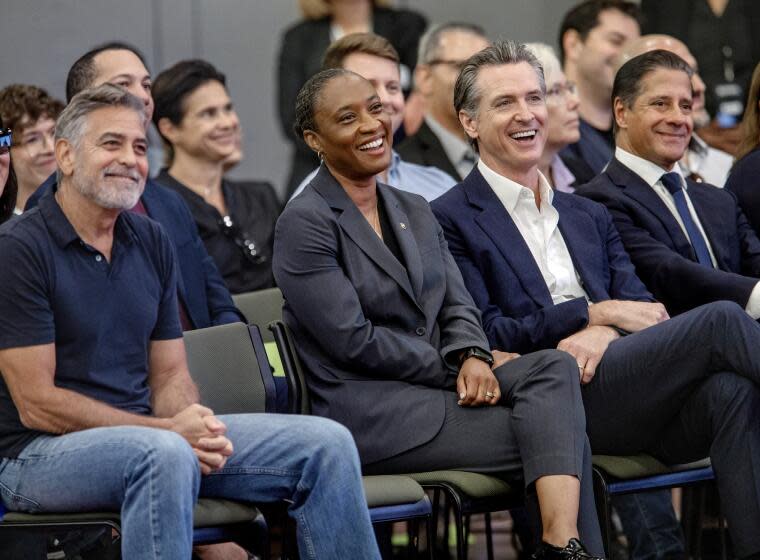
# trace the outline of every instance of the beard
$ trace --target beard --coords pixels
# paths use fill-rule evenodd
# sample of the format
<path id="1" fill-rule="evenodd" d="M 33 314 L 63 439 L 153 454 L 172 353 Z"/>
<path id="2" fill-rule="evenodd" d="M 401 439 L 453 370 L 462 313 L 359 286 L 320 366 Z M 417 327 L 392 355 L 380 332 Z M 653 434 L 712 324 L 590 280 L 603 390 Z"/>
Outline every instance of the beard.
<path id="1" fill-rule="evenodd" d="M 129 210 L 136 205 L 144 189 L 146 179 L 140 175 L 138 171 L 115 164 L 102 170 L 98 177 L 94 178 L 88 177 L 83 177 L 74 182 L 74 186 L 82 195 L 91 200 L 101 207 L 110 209 Z M 114 175 L 123 176 L 119 181 Z M 118 180 L 119 184 L 114 180 Z"/>

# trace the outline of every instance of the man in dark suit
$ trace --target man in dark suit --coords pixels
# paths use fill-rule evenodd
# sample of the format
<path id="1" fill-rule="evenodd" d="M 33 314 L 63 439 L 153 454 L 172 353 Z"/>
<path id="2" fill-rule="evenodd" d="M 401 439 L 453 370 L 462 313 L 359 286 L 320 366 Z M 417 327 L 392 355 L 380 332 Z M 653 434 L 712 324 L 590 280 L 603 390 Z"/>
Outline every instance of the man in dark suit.
<path id="1" fill-rule="evenodd" d="M 471 57 L 457 80 L 454 99 L 463 127 L 480 153 L 480 162 L 467 178 L 432 204 L 465 282 L 483 316 L 484 329 L 493 348 L 521 352 L 556 347 L 573 355 L 578 364 L 587 419 L 587 429 L 593 452 L 609 454 L 649 453 L 667 464 L 687 462 L 709 454 L 713 462 L 738 557 L 760 552 L 760 537 L 755 528 L 760 521 L 760 492 L 752 491 L 760 475 L 751 465 L 757 460 L 760 432 L 756 424 L 760 377 L 760 326 L 732 303 L 713 304 L 669 320 L 662 305 L 656 303 L 636 275 L 607 211 L 599 205 L 552 189 L 537 167 L 546 137 L 545 88 L 541 66 L 524 46 L 506 41 Z"/>
<path id="2" fill-rule="evenodd" d="M 208 254 L 200 238 L 192 215 L 179 195 L 149 179 L 139 203 L 133 210 L 147 215 L 160 223 L 164 228 L 172 242 L 179 267 L 178 282 L 178 293 L 181 321 L 184 330 L 241 321 L 245 319 L 235 307 L 230 294 L 213 260 Z M 109 43 L 93 49 L 78 59 L 70 69 L 67 79 L 67 101 L 84 89 L 106 83 L 122 86 L 143 101 L 148 119 L 152 116 L 154 104 L 150 94 L 151 78 L 141 54 L 131 45 L 119 43 Z M 55 174 L 50 176 L 29 199 L 26 210 L 36 206 L 39 198 L 49 191 L 58 188 Z"/>
<path id="3" fill-rule="evenodd" d="M 436 167 L 459 180 L 468 174 L 475 162 L 476 156 L 466 141 L 451 103 L 456 76 L 464 61 L 476 52 L 488 46 L 489 42 L 482 28 L 472 24 L 448 23 L 432 27 L 421 39 L 417 66 L 415 70 L 415 86 L 425 100 L 426 110 L 423 123 L 417 132 L 399 145 L 398 151 L 403 160 L 411 163 Z"/>
<path id="4" fill-rule="evenodd" d="M 576 192 L 607 206 L 639 276 L 659 301 L 663 302 L 671 314 L 678 314 L 711 301 L 726 300 L 737 303 L 756 319 L 760 316 L 760 242 L 730 192 L 685 178 L 678 163 L 688 146 L 693 127 L 691 69 L 680 57 L 663 50 L 657 50 L 635 57 L 622 66 L 616 77 L 613 92 L 617 147 L 614 159 L 603 173 Z"/>

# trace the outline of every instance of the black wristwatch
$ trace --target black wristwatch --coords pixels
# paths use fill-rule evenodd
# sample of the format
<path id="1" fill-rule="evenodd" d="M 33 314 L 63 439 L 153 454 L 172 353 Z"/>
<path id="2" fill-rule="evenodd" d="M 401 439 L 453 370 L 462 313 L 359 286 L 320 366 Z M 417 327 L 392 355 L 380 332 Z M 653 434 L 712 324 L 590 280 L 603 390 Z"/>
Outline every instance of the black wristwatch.
<path id="1" fill-rule="evenodd" d="M 459 365 L 461 366 L 468 358 L 473 357 L 480 360 L 486 362 L 490 366 L 494 365 L 494 360 L 490 352 L 485 351 L 480 348 L 476 347 L 470 347 L 463 352 L 461 356 Z"/>

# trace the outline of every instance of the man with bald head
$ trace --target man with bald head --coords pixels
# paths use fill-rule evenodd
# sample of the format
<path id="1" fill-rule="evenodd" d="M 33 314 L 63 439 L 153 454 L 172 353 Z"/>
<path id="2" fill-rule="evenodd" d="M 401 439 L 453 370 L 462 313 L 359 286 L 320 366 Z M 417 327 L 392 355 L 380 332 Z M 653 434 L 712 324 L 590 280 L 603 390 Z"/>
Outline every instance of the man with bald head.
<path id="1" fill-rule="evenodd" d="M 626 45 L 619 58 L 618 68 L 632 58 L 649 51 L 660 49 L 671 52 L 684 60 L 693 69 L 692 82 L 693 97 L 692 106 L 692 116 L 695 128 L 687 150 L 680 162 L 681 167 L 686 175 L 696 181 L 706 183 L 723 188 L 733 164 L 732 155 L 710 146 L 698 136 L 697 129 L 709 124 L 710 118 L 705 106 L 705 96 L 706 86 L 699 74 L 697 60 L 682 41 L 671 36 L 662 34 L 649 34 L 633 40 Z"/>

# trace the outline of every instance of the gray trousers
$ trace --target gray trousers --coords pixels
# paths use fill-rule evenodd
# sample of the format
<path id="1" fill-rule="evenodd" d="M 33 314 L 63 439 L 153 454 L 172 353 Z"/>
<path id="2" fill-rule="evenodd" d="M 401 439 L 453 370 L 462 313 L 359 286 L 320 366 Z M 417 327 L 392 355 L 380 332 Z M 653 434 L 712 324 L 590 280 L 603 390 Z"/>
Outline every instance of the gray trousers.
<path id="1" fill-rule="evenodd" d="M 742 557 L 760 552 L 760 377 L 760 326 L 735 303 L 715 302 L 698 308 L 643 331 L 621 338 L 610 345 L 597 369 L 594 379 L 582 389 L 587 419 L 587 429 L 593 452 L 603 454 L 631 454 L 646 452 L 668 464 L 690 462 L 707 456 L 711 458 L 736 555 Z"/>
<path id="2" fill-rule="evenodd" d="M 495 374 L 500 384 L 502 396 L 499 405 L 474 408 L 457 406 L 457 394 L 451 390 L 447 396 L 445 421 L 438 434 L 431 440 L 422 445 L 387 459 L 363 466 L 364 474 L 380 474 L 449 469 L 498 474 L 512 480 L 524 481 L 528 487 L 542 476 L 562 474 L 576 476 L 581 480 L 581 499 L 578 524 L 580 536 L 588 550 L 602 556 L 603 548 L 593 497 L 590 448 L 586 434 L 586 426 L 576 361 L 566 353 L 547 349 L 511 361 L 496 369 Z"/>

